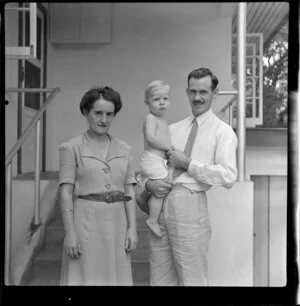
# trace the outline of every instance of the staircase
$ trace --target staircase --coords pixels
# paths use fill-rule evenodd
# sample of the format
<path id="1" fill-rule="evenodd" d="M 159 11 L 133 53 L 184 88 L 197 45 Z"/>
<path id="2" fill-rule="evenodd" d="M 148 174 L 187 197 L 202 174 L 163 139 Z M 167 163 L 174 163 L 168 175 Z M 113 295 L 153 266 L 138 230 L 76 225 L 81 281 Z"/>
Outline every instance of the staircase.
<path id="1" fill-rule="evenodd" d="M 148 216 L 143 213 L 139 213 L 141 214 L 137 214 L 137 226 L 138 242 L 136 250 L 132 254 L 132 260 L 133 282 L 134 286 L 150 286 L 149 273 L 149 246 L 148 229 L 146 225 L 145 221 Z"/>
<path id="2" fill-rule="evenodd" d="M 64 234 L 63 225 L 60 209 L 58 204 L 56 204 L 53 220 L 49 224 L 47 227 L 45 237 L 45 246 L 37 254 L 32 261 L 32 269 L 31 273 L 32 277 L 28 284 L 30 286 L 55 286 L 59 285 Z M 132 254 L 132 269 L 134 286 L 148 286 L 149 284 L 148 237 L 148 231 L 145 224 L 146 214 L 140 213 L 137 220 L 138 234 L 138 242 L 137 249 Z"/>

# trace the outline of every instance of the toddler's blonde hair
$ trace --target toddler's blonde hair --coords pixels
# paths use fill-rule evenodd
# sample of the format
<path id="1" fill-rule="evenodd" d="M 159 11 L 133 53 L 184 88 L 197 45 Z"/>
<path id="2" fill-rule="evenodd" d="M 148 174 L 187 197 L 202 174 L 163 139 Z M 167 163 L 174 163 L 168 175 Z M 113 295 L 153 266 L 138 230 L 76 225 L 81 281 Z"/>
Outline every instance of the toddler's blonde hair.
<path id="1" fill-rule="evenodd" d="M 145 102 L 149 101 L 148 100 L 152 95 L 153 91 L 163 88 L 167 88 L 168 92 L 170 90 L 170 86 L 163 81 L 159 80 L 154 80 L 156 81 L 153 81 L 149 84 L 148 85 L 145 90 Z"/>

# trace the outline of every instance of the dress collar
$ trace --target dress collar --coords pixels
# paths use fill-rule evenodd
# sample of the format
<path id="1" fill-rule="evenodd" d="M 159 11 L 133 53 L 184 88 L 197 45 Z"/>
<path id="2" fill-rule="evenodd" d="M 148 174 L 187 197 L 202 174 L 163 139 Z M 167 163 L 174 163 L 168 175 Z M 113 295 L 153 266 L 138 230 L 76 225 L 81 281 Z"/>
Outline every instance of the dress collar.
<path id="1" fill-rule="evenodd" d="M 91 140 L 89 136 L 88 135 L 88 131 L 87 131 L 83 134 L 82 141 L 82 150 L 81 155 L 87 157 L 92 157 L 97 159 L 103 162 L 107 162 L 112 159 L 117 157 L 121 157 L 125 156 L 125 153 L 119 145 L 117 140 L 109 134 L 107 134 L 110 140 L 110 143 L 106 158 L 104 160 L 103 157 L 99 154 L 97 154 L 97 149 L 91 144 Z"/>

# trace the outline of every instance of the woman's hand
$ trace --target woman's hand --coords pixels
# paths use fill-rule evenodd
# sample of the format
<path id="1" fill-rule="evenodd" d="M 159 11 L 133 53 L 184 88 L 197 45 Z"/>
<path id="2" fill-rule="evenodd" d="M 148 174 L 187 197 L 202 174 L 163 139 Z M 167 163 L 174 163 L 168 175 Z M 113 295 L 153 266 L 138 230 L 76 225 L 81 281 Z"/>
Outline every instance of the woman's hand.
<path id="1" fill-rule="evenodd" d="M 68 233 L 65 235 L 64 244 L 64 249 L 67 254 L 72 258 L 74 259 L 78 258 L 81 254 L 81 248 L 79 243 L 77 239 L 77 235 L 76 235 L 75 231 L 71 231 L 73 232 Z"/>
<path id="2" fill-rule="evenodd" d="M 129 227 L 126 234 L 125 243 L 125 250 L 128 251 L 134 251 L 136 249 L 138 238 L 137 239 L 137 234 L 136 229 L 130 228 Z"/>

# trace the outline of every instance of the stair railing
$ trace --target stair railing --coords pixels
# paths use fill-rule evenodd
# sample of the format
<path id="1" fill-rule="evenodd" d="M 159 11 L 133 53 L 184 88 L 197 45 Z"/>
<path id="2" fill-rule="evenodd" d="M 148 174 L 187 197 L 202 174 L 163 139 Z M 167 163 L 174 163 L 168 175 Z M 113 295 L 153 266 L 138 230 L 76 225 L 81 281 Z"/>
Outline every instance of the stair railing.
<path id="1" fill-rule="evenodd" d="M 8 154 L 5 160 L 6 173 L 5 214 L 5 281 L 6 285 L 10 285 L 11 267 L 11 252 L 12 230 L 12 162 L 13 158 L 19 150 L 35 126 L 36 135 L 35 136 L 35 173 L 34 196 L 34 212 L 33 225 L 37 228 L 40 224 L 40 209 L 39 205 L 40 195 L 40 122 L 44 112 L 53 100 L 56 95 L 60 92 L 60 88 L 49 89 L 45 88 L 6 88 L 5 92 L 27 92 L 31 93 L 38 92 L 43 93 L 51 92 L 49 96 L 33 118 Z"/>
<path id="2" fill-rule="evenodd" d="M 229 113 L 228 122 L 231 127 L 232 125 L 232 119 L 233 121 L 232 114 L 233 104 L 237 101 L 237 97 L 238 91 L 234 90 L 235 91 L 219 91 L 218 95 L 231 95 L 233 96 L 225 105 L 220 111 L 220 112 L 224 112 L 228 109 L 229 109 Z"/>

